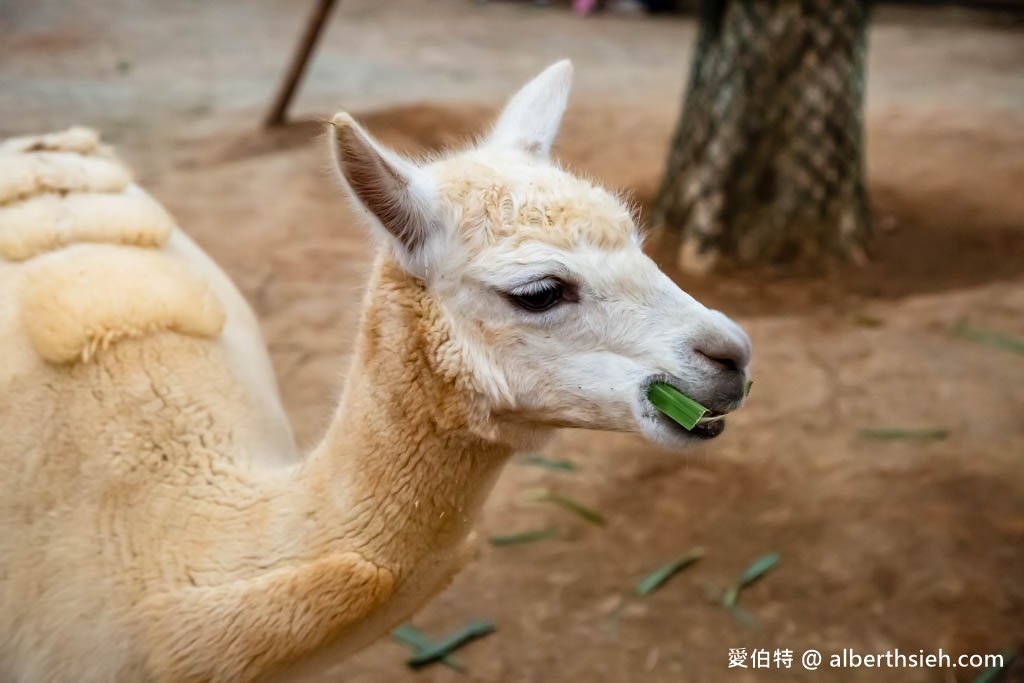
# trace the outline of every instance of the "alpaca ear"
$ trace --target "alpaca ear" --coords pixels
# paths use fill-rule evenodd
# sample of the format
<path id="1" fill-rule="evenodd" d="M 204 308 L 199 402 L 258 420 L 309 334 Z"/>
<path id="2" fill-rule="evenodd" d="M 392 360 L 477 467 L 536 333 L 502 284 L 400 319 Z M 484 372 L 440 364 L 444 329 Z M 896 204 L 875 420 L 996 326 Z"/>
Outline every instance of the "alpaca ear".
<path id="1" fill-rule="evenodd" d="M 488 140 L 488 144 L 512 146 L 543 157 L 548 156 L 567 103 L 573 75 L 572 63 L 568 60 L 563 60 L 550 66 L 528 83 L 509 100 Z"/>
<path id="2" fill-rule="evenodd" d="M 396 254 L 404 267 L 415 274 L 421 274 L 423 245 L 439 225 L 435 188 L 429 175 L 414 163 L 381 147 L 349 114 L 343 112 L 335 115 L 331 122 L 333 156 L 338 170 L 348 188 L 359 202 L 372 216 L 396 248 Z"/>

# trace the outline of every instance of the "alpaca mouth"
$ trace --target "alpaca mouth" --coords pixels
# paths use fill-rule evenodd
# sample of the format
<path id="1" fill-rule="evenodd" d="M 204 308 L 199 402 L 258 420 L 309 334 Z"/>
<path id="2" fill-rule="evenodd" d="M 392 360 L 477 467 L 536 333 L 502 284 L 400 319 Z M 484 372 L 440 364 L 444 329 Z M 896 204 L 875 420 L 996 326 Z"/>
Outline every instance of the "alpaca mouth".
<path id="1" fill-rule="evenodd" d="M 647 378 L 646 382 L 642 385 L 641 400 L 653 409 L 649 414 L 652 418 L 670 431 L 680 435 L 703 440 L 713 439 L 723 433 L 725 429 L 725 417 L 735 405 L 723 405 L 719 402 L 718 408 L 710 408 L 698 407 L 707 410 L 689 430 L 684 426 L 668 415 L 659 410 L 653 403 L 649 395 L 650 387 L 657 383 L 666 384 L 685 396 L 681 380 L 669 374 L 660 374 Z"/>
<path id="2" fill-rule="evenodd" d="M 689 433 L 702 439 L 711 439 L 720 435 L 725 430 L 725 414 L 715 411 L 711 411 L 704 416 L 700 420 Z"/>
<path id="3" fill-rule="evenodd" d="M 720 435 L 725 429 L 725 413 L 714 411 L 708 411 L 690 431 L 673 420 L 659 413 L 657 416 L 660 421 L 674 431 L 680 434 L 698 438 L 704 440 L 712 439 Z"/>

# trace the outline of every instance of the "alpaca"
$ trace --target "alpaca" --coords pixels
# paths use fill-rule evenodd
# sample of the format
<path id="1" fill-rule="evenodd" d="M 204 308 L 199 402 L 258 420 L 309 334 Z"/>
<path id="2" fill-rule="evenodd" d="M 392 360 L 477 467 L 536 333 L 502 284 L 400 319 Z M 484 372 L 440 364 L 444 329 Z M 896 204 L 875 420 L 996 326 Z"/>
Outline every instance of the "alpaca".
<path id="1" fill-rule="evenodd" d="M 367 291 L 356 350 L 336 412 L 320 444 L 303 457 L 295 447 L 255 317 L 225 274 L 135 185 L 111 152 L 78 128 L 61 135 L 10 141 L 0 148 L 0 483 L 0 681 L 192 681 L 301 680 L 322 673 L 408 617 L 449 582 L 473 553 L 472 522 L 507 458 L 517 449 L 537 447 L 559 426 L 636 432 L 671 449 L 719 435 L 722 420 L 686 432 L 659 414 L 645 396 L 650 382 L 667 382 L 720 414 L 742 404 L 750 354 L 749 339 L 735 323 L 685 294 L 644 255 L 634 218 L 620 198 L 555 166 L 548 155 L 567 101 L 572 69 L 567 61 L 552 65 L 512 97 L 490 134 L 473 147 L 421 163 L 385 150 L 346 113 L 332 118 L 329 137 L 340 178 L 381 244 Z"/>

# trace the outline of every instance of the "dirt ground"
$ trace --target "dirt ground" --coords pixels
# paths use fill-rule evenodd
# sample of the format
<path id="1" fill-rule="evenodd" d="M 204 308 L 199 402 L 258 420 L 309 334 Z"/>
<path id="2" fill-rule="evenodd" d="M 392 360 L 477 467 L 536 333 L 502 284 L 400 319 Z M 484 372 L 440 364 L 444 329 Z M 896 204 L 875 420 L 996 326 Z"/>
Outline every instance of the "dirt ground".
<path id="1" fill-rule="evenodd" d="M 479 525 L 485 537 L 557 525 L 561 536 L 518 547 L 485 547 L 480 558 L 412 622 L 438 636 L 475 617 L 494 620 L 499 632 L 459 651 L 467 675 L 436 666 L 414 674 L 404 667 L 405 649 L 383 639 L 326 680 L 383 681 L 971 681 L 977 669 L 801 669 L 803 650 L 971 654 L 1024 647 L 1024 357 L 953 335 L 957 321 L 1024 339 L 1024 24 L 999 14 L 882 9 L 875 16 L 869 63 L 868 169 L 878 235 L 867 267 L 818 273 L 724 273 L 697 280 L 673 273 L 696 298 L 734 315 L 750 332 L 755 348 L 754 392 L 721 438 L 687 457 L 668 455 L 629 435 L 566 431 L 544 450 L 548 457 L 571 460 L 580 470 L 570 474 L 513 462 L 500 481 Z M 305 3 L 270 0 L 242 3 L 11 0 L 0 4 L 0 136 L 83 122 L 100 128 L 136 166 L 141 180 L 241 285 L 263 322 L 285 401 L 302 444 L 313 444 L 332 410 L 351 348 L 371 246 L 331 177 L 319 124 L 304 121 L 270 134 L 256 127 L 300 24 Z M 632 194 L 643 208 L 654 196 L 696 28 L 690 20 L 608 16 L 580 22 L 560 7 L 444 0 L 384 3 L 342 2 L 296 108 L 324 117 L 342 102 L 391 146 L 414 153 L 460 142 L 483 129 L 501 97 L 553 59 L 569 54 L 576 62 L 579 86 L 556 153 L 567 165 Z M 745 624 L 706 598 L 706 584 L 726 585 L 757 556 L 778 551 L 781 565 L 740 597 L 756 624 Z M 699 544 L 708 556 L 655 593 L 616 609 L 622 594 L 651 569 Z M 568 494 L 607 516 L 607 527 L 595 527 L 557 508 L 525 501 L 524 491 L 541 485 Z M 727 669 L 729 648 L 792 649 L 798 654 L 793 669 Z M 871 440 L 858 433 L 876 427 L 944 429 L 949 437 L 935 440 Z M 1006 680 L 1024 680 L 1020 665 Z"/>

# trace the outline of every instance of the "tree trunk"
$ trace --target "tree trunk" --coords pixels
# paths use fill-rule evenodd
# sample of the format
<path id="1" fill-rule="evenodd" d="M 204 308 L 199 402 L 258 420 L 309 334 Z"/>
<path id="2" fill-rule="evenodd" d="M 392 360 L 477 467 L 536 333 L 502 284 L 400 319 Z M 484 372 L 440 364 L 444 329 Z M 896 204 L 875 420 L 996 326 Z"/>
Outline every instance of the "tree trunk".
<path id="1" fill-rule="evenodd" d="M 861 261 L 870 226 L 863 160 L 863 106 L 868 0 L 703 0 L 697 46 L 680 122 L 674 136 L 654 216 L 655 225 L 680 239 L 680 265 L 687 270 L 706 270 L 720 259 L 746 264 L 832 259 Z"/>

